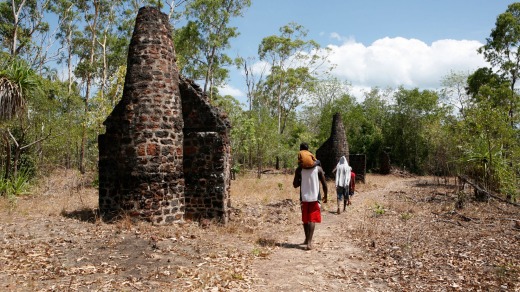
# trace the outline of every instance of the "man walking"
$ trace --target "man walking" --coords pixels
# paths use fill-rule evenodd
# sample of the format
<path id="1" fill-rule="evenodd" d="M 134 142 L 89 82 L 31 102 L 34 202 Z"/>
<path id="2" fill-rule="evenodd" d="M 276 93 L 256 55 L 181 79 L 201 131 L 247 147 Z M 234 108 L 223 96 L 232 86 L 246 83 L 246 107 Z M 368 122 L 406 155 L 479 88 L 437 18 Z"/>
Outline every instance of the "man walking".
<path id="1" fill-rule="evenodd" d="M 326 203 L 328 191 L 324 172 L 320 165 L 315 166 L 315 167 L 308 169 L 297 168 L 294 176 L 293 185 L 295 188 L 300 187 L 300 196 L 303 227 L 304 227 L 305 239 L 304 243 L 308 251 L 312 249 L 312 240 L 315 227 L 315 223 L 321 223 L 321 207 L 319 201 L 321 197 L 320 190 L 320 181 L 324 192 L 323 202 Z"/>

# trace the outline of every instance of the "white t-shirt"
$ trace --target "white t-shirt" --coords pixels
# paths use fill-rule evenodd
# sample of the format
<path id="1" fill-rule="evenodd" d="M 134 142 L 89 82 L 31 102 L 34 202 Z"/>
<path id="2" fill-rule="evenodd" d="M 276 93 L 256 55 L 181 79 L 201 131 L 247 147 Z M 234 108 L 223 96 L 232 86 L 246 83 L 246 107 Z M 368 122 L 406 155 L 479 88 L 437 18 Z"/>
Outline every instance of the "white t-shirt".
<path id="1" fill-rule="evenodd" d="M 301 192 L 301 197 L 303 202 L 313 202 L 318 201 L 318 197 L 320 189 L 320 184 L 318 175 L 319 171 L 319 167 L 314 167 L 310 169 L 302 169 L 301 174 L 301 184 L 300 188 Z"/>

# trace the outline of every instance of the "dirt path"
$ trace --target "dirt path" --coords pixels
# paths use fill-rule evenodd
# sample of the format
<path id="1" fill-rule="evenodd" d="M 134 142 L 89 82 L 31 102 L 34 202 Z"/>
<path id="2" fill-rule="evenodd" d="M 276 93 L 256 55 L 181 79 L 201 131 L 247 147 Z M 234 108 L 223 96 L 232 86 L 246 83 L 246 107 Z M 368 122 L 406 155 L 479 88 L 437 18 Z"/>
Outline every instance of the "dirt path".
<path id="1" fill-rule="evenodd" d="M 146 222 L 132 222 L 128 217 L 112 223 L 102 222 L 95 214 L 98 198 L 96 188 L 76 188 L 78 180 L 61 173 L 33 195 L 21 197 L 14 203 L 0 197 L 0 291 L 289 291 L 519 291 L 520 274 L 518 252 L 520 221 L 517 207 L 496 201 L 481 203 L 467 199 L 464 209 L 453 209 L 458 198 L 453 185 L 442 185 L 433 177 L 406 177 L 405 173 L 385 176 L 370 174 L 365 184 L 358 184 L 353 203 L 344 214 L 337 215 L 333 182 L 329 183 L 329 203 L 324 204 L 323 222 L 316 226 L 313 251 L 304 250 L 299 207 L 296 202 L 299 190 L 292 188 L 292 175 L 278 175 L 261 179 L 245 176 L 235 182 L 232 189 L 235 209 L 228 225 L 191 221 L 167 226 L 153 226 Z"/>
<path id="2" fill-rule="evenodd" d="M 345 234 L 350 231 L 354 220 L 363 220 L 371 212 L 371 208 L 378 197 L 388 193 L 395 189 L 401 189 L 408 179 L 394 181 L 381 181 L 376 184 L 369 182 L 364 185 L 358 185 L 358 191 L 353 199 L 353 204 L 347 207 L 347 211 L 338 215 L 336 211 L 337 202 L 333 185 L 329 185 L 329 189 L 333 190 L 329 196 L 329 200 L 322 211 L 322 223 L 316 225 L 316 230 L 314 236 L 314 249 L 310 251 L 304 250 L 303 241 L 303 228 L 292 234 L 267 258 L 253 262 L 253 271 L 259 278 L 259 284 L 252 289 L 256 291 L 378 291 L 390 290 L 380 279 L 370 279 L 366 277 L 366 271 L 372 267 L 362 256 L 363 251 L 347 240 Z"/>

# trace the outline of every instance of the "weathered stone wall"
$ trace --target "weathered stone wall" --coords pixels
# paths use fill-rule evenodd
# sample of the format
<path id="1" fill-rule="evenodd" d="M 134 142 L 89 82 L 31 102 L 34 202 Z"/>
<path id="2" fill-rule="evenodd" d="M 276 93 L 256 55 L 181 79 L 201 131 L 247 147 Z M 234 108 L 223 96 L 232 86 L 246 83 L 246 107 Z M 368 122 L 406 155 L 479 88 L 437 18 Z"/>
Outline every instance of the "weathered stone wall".
<path id="1" fill-rule="evenodd" d="M 381 151 L 380 154 L 379 161 L 380 165 L 380 169 L 379 169 L 381 174 L 390 174 L 391 170 L 390 157 L 388 153 L 384 151 Z"/>
<path id="2" fill-rule="evenodd" d="M 218 218 L 226 223 L 229 200 L 230 146 L 228 135 L 229 123 L 224 115 L 210 105 L 194 84 L 182 79 L 181 85 L 176 65 L 171 29 L 166 15 L 153 8 L 140 8 L 129 49 L 126 79 L 122 98 L 105 122 L 106 133 L 99 136 L 99 208 L 105 218 L 122 213 L 161 224 L 184 220 L 184 215 L 194 218 Z"/>
<path id="3" fill-rule="evenodd" d="M 349 157 L 349 164 L 356 175 L 356 181 L 361 181 L 365 184 L 366 170 L 366 155 L 362 154 L 350 154 Z"/>
<path id="4" fill-rule="evenodd" d="M 216 108 L 211 106 L 206 96 L 201 91 L 199 87 L 192 82 L 181 78 L 180 86 L 184 121 L 184 170 L 186 187 L 185 191 L 186 205 L 186 218 L 198 219 L 203 218 L 218 218 L 225 223 L 228 219 L 230 203 L 230 180 L 231 150 L 229 138 L 230 125 L 227 116 Z"/>
<path id="5" fill-rule="evenodd" d="M 325 142 L 316 152 L 316 157 L 321 163 L 326 176 L 330 178 L 334 178 L 332 171 L 339 161 L 342 155 L 349 159 L 349 149 L 345 131 L 340 113 L 334 114 L 333 119 L 331 130 L 331 135 Z"/>

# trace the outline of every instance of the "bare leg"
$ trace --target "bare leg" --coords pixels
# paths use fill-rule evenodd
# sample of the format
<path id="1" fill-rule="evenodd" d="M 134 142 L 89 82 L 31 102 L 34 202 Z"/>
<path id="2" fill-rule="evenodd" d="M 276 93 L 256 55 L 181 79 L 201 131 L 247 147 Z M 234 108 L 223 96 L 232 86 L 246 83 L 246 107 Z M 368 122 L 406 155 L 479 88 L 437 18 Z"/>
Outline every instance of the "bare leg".
<path id="1" fill-rule="evenodd" d="M 338 199 L 337 202 L 337 214 L 340 214 L 341 212 L 341 208 L 340 210 L 341 204 L 343 200 Z"/>
<path id="2" fill-rule="evenodd" d="M 313 248 L 312 245 L 312 240 L 315 227 L 315 223 L 313 222 L 309 222 L 308 225 L 308 230 L 309 228 L 308 235 L 307 246 L 307 250 L 311 250 Z"/>
<path id="3" fill-rule="evenodd" d="M 345 212 L 346 208 L 349 198 L 349 193 L 348 189 L 345 189 L 343 193 L 344 197 L 343 203 L 344 201 L 343 207 L 343 209 Z"/>
<path id="4" fill-rule="evenodd" d="M 305 237 L 304 245 L 308 244 L 309 240 L 308 241 L 309 237 L 309 232 L 310 228 L 309 227 L 309 223 L 304 223 L 303 225 Z"/>

